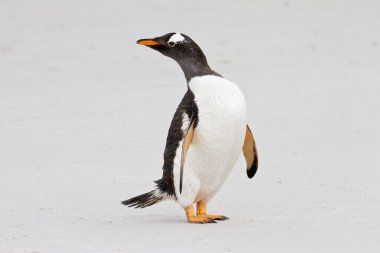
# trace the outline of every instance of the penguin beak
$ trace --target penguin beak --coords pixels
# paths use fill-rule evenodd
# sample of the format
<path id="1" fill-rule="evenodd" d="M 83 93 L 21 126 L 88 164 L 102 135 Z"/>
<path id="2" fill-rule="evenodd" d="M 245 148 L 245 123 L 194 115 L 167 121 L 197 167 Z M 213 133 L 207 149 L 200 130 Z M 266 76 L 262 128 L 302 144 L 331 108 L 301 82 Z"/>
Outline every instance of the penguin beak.
<path id="1" fill-rule="evenodd" d="M 153 39 L 141 39 L 137 41 L 137 44 L 148 46 L 150 46 L 161 45 L 161 44 Z"/>

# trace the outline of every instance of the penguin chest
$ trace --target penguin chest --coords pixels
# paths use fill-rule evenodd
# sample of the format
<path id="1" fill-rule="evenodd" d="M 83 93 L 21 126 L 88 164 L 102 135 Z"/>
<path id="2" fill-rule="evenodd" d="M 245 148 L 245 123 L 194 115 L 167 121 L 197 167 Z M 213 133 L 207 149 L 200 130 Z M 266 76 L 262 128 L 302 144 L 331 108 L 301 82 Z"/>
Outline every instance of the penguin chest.
<path id="1" fill-rule="evenodd" d="M 189 83 L 190 88 L 194 94 L 196 103 L 198 108 L 198 124 L 194 132 L 192 143 L 189 149 L 184 170 L 192 174 L 199 182 L 200 188 L 196 200 L 211 198 L 219 189 L 234 166 L 242 150 L 244 139 L 247 120 L 246 113 L 246 106 L 244 96 L 235 84 L 223 78 L 215 76 L 203 76 L 194 78 Z"/>

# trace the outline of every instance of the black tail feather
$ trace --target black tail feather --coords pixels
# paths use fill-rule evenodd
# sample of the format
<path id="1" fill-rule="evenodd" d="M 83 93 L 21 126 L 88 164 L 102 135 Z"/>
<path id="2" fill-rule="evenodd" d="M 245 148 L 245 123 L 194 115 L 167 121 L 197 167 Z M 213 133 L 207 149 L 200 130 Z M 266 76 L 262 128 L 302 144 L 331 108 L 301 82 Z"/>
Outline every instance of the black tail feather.
<path id="1" fill-rule="evenodd" d="M 129 207 L 140 208 L 144 208 L 155 204 L 163 200 L 164 199 L 163 197 L 158 195 L 156 190 L 154 190 L 149 192 L 148 192 L 132 198 L 121 202 L 123 205 L 127 205 Z"/>

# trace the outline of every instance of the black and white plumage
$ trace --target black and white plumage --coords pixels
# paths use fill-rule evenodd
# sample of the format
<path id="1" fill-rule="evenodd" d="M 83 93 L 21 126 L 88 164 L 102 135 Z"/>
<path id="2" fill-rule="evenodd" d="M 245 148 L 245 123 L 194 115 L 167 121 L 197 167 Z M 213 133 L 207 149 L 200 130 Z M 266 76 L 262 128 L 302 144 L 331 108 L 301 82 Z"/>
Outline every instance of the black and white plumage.
<path id="1" fill-rule="evenodd" d="M 164 155 L 163 177 L 156 181 L 156 189 L 149 192 L 122 202 L 124 205 L 143 208 L 157 203 L 163 200 L 170 199 L 176 200 L 186 210 L 189 222 L 205 223 L 226 217 L 222 216 L 207 218 L 205 212 L 205 205 L 218 191 L 234 166 L 242 150 L 247 162 L 247 174 L 249 178 L 253 177 L 257 170 L 258 162 L 256 146 L 252 133 L 247 124 L 247 116 L 245 99 L 239 88 L 233 83 L 225 79 L 209 67 L 205 55 L 196 43 L 186 35 L 178 33 L 171 33 L 152 39 L 144 39 L 136 42 L 145 45 L 177 61 L 184 73 L 187 83 L 188 89 L 175 113 L 169 129 Z M 190 206 L 196 202 L 199 209 L 197 215 L 191 214 Z M 196 219 L 202 215 L 203 218 Z"/>

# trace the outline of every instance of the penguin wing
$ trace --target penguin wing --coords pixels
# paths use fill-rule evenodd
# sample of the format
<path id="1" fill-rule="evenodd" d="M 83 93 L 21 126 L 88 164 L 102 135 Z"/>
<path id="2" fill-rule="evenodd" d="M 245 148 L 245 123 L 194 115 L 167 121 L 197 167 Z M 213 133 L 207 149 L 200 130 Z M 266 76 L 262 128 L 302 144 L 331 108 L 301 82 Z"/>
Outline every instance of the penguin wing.
<path id="1" fill-rule="evenodd" d="M 249 178 L 252 178 L 255 174 L 257 170 L 258 166 L 258 157 L 257 150 L 254 138 L 252 133 L 248 125 L 247 124 L 245 138 L 243 146 L 243 152 L 247 165 L 247 174 Z"/>
<path id="2" fill-rule="evenodd" d="M 192 139 L 194 130 L 195 122 L 196 117 L 193 114 L 190 120 L 190 123 L 183 140 L 181 156 L 180 169 L 180 194 L 182 191 L 183 173 L 183 169 L 186 158 L 187 152 L 190 146 Z"/>
<path id="3" fill-rule="evenodd" d="M 163 174 L 162 178 L 156 181 L 158 187 L 161 191 L 166 193 L 171 196 L 175 196 L 175 191 L 173 170 L 175 165 L 174 159 L 175 161 L 177 154 L 180 155 L 184 145 L 188 130 L 193 122 L 192 129 L 196 128 L 198 120 L 198 109 L 194 99 L 194 95 L 190 89 L 188 89 L 184 96 L 175 113 L 172 120 L 168 133 L 164 154 Z M 181 155 L 181 160 L 186 157 L 187 148 L 184 156 Z M 183 160 L 182 164 L 185 162 Z"/>

